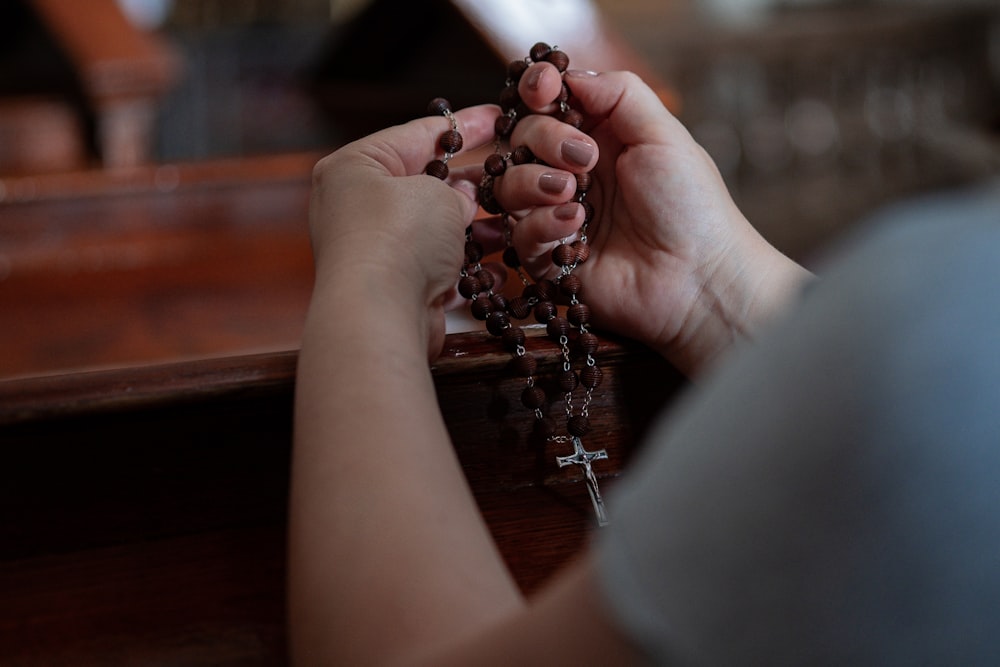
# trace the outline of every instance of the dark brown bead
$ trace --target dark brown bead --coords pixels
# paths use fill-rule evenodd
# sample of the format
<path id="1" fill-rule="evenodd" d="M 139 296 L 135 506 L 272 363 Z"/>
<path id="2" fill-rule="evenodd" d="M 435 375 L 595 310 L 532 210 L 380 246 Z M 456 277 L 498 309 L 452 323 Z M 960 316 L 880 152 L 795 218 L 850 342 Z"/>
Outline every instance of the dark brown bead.
<path id="1" fill-rule="evenodd" d="M 590 246 L 586 243 L 580 240 L 576 240 L 571 245 L 576 254 L 576 262 L 579 264 L 586 262 L 590 255 Z"/>
<path id="2" fill-rule="evenodd" d="M 529 386 L 524 389 L 521 396 L 521 401 L 524 406 L 530 409 L 536 409 L 541 407 L 545 404 L 546 398 L 545 392 L 540 388 L 536 386 Z"/>
<path id="3" fill-rule="evenodd" d="M 507 74 L 507 78 L 514 82 L 518 81 L 529 66 L 527 62 L 523 59 L 519 59 L 509 62 L 506 73 Z"/>
<path id="4" fill-rule="evenodd" d="M 552 64 L 561 72 L 565 72 L 569 64 L 569 56 L 564 52 L 558 49 L 554 49 L 549 52 L 545 58 L 548 62 Z"/>
<path id="5" fill-rule="evenodd" d="M 560 337 L 569 335 L 570 327 L 569 322 L 563 317 L 557 316 L 550 319 L 547 323 L 546 328 L 548 336 L 557 341 Z"/>
<path id="6" fill-rule="evenodd" d="M 537 288 L 535 284 L 528 284 L 524 286 L 522 291 L 521 296 L 528 300 L 532 300 L 537 301 Z"/>
<path id="7" fill-rule="evenodd" d="M 535 317 L 538 322 L 544 324 L 549 322 L 557 313 L 557 309 L 555 305 L 552 301 L 541 301 L 535 305 L 534 311 Z"/>
<path id="8" fill-rule="evenodd" d="M 486 292 L 490 291 L 494 286 L 496 280 L 492 272 L 486 269 L 481 269 L 474 274 L 479 283 L 481 291 Z"/>
<path id="9" fill-rule="evenodd" d="M 557 425 L 555 420 L 552 417 L 546 416 L 536 420 L 532 429 L 536 435 L 546 438 L 553 436 L 557 430 Z"/>
<path id="10" fill-rule="evenodd" d="M 581 113 L 574 109 L 569 109 L 561 115 L 561 120 L 565 123 L 577 129 L 581 127 L 583 123 L 583 117 Z"/>
<path id="11" fill-rule="evenodd" d="M 513 351 L 524 344 L 526 337 L 523 328 L 519 326 L 513 325 L 504 330 L 501 335 L 504 347 L 509 351 Z"/>
<path id="12" fill-rule="evenodd" d="M 499 137 L 504 138 L 509 136 L 516 125 L 516 120 L 512 117 L 505 115 L 501 115 L 496 119 L 494 129 L 495 134 Z"/>
<path id="13" fill-rule="evenodd" d="M 511 316 L 517 319 L 524 319 L 531 314 L 532 308 L 529 300 L 522 297 L 514 297 L 509 301 L 508 310 Z"/>
<path id="14" fill-rule="evenodd" d="M 470 240 L 465 243 L 464 251 L 466 263 L 471 264 L 477 263 L 482 259 L 484 251 L 483 247 L 478 241 Z"/>
<path id="15" fill-rule="evenodd" d="M 543 42 L 537 42 L 530 48 L 529 55 L 532 61 L 537 62 L 544 60 L 551 52 L 552 50 L 551 46 Z"/>
<path id="16" fill-rule="evenodd" d="M 521 266 L 520 261 L 516 251 L 512 246 L 508 246 L 503 252 L 502 257 L 503 262 L 507 267 L 515 269 Z"/>
<path id="17" fill-rule="evenodd" d="M 507 300 L 502 294 L 496 293 L 490 296 L 490 300 L 495 310 L 503 311 L 505 312 L 507 308 Z"/>
<path id="18" fill-rule="evenodd" d="M 427 109 L 427 113 L 430 115 L 444 115 L 444 111 L 451 111 L 451 105 L 447 99 L 440 97 L 436 97 L 429 102 Z"/>
<path id="19" fill-rule="evenodd" d="M 521 101 L 521 100 L 518 90 L 518 85 L 515 83 L 512 84 L 504 88 L 499 97 L 499 103 L 502 112 L 506 114 L 509 111 L 515 108 Z"/>
<path id="20" fill-rule="evenodd" d="M 599 343 L 598 337 L 594 334 L 589 332 L 583 332 L 577 338 L 576 345 L 581 354 L 592 355 L 597 351 Z"/>
<path id="21" fill-rule="evenodd" d="M 576 189 L 577 194 L 580 194 L 589 190 L 592 183 L 592 176 L 591 172 L 587 172 L 583 173 L 575 174 L 577 184 Z"/>
<path id="22" fill-rule="evenodd" d="M 516 165 L 524 164 L 532 162 L 535 158 L 534 154 L 532 152 L 527 146 L 522 145 L 516 147 L 513 151 L 511 157 L 511 161 Z"/>
<path id="23" fill-rule="evenodd" d="M 549 279 L 543 279 L 535 283 L 536 296 L 541 301 L 554 301 L 558 293 L 558 289 L 555 283 Z"/>
<path id="24" fill-rule="evenodd" d="M 582 288 L 582 282 L 580 278 L 574 274 L 568 274 L 561 277 L 559 281 L 559 287 L 561 292 L 566 295 L 572 296 L 578 294 Z"/>
<path id="25" fill-rule="evenodd" d="M 456 130 L 448 130 L 442 134 L 439 140 L 439 145 L 444 152 L 453 154 L 458 152 L 463 147 L 463 139 L 461 134 Z"/>
<path id="26" fill-rule="evenodd" d="M 458 290 L 461 296 L 470 299 L 482 291 L 479 281 L 473 275 L 466 275 L 461 278 L 458 283 Z"/>
<path id="27" fill-rule="evenodd" d="M 502 156 L 496 153 L 493 153 L 487 157 L 484 163 L 484 169 L 487 174 L 494 177 L 502 175 L 506 169 L 506 162 Z"/>
<path id="28" fill-rule="evenodd" d="M 580 380 L 583 385 L 590 389 L 594 389 L 601 383 L 603 376 L 603 372 L 598 366 L 594 365 L 595 366 L 585 366 L 580 372 Z"/>
<path id="29" fill-rule="evenodd" d="M 478 190 L 478 195 L 479 205 L 487 212 L 494 215 L 504 212 L 501 206 L 494 196 L 492 186 L 492 181 L 481 185 Z"/>
<path id="30" fill-rule="evenodd" d="M 592 221 L 595 214 L 595 210 L 593 205 L 589 201 L 580 202 L 584 209 L 584 224 L 588 223 Z"/>
<path id="31" fill-rule="evenodd" d="M 529 354 L 524 354 L 514 357 L 511 361 L 511 368 L 515 375 L 522 377 L 529 377 L 535 374 L 537 367 L 537 361 L 533 355 Z"/>
<path id="32" fill-rule="evenodd" d="M 581 303 L 577 303 L 570 306 L 567 310 L 567 318 L 571 324 L 578 327 L 589 323 L 590 317 L 590 308 L 585 304 Z"/>
<path id="33" fill-rule="evenodd" d="M 573 264 L 576 258 L 576 252 L 569 244 L 561 243 L 554 247 L 551 253 L 551 258 L 554 264 L 558 266 L 568 266 Z"/>
<path id="34" fill-rule="evenodd" d="M 581 437 L 587 434 L 590 430 L 590 421 L 586 416 L 580 415 L 573 415 L 567 422 L 567 430 L 571 436 Z"/>
<path id="35" fill-rule="evenodd" d="M 509 320 L 506 314 L 503 311 L 495 310 L 489 314 L 486 320 L 486 326 L 488 331 L 495 336 L 501 336 L 503 332 L 509 325 Z"/>
<path id="36" fill-rule="evenodd" d="M 563 392 L 571 392 L 575 390 L 579 383 L 577 375 L 573 370 L 562 370 L 557 375 L 557 379 L 558 385 Z"/>
<path id="37" fill-rule="evenodd" d="M 484 321 L 494 309 L 489 299 L 480 297 L 473 300 L 470 309 L 472 316 L 477 320 Z"/>
<path id="38" fill-rule="evenodd" d="M 443 160 L 435 159 L 427 164 L 425 168 L 425 173 L 445 181 L 449 173 L 449 169 L 447 165 Z"/>

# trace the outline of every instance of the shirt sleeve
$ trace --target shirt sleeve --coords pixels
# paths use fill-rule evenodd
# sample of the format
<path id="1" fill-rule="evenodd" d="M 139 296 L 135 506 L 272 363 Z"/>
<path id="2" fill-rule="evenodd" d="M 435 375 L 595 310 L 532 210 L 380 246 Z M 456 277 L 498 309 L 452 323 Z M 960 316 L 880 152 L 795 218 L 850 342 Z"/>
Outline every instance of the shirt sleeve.
<path id="1" fill-rule="evenodd" d="M 755 344 L 739 351 L 662 418 L 608 501 L 611 524 L 597 536 L 596 548 L 603 593 L 616 621 L 659 664 L 1000 664 L 1000 481 L 1000 298 L 1000 202 L 994 189 L 990 203 L 971 216 L 874 225 L 833 258 L 799 306 Z"/>

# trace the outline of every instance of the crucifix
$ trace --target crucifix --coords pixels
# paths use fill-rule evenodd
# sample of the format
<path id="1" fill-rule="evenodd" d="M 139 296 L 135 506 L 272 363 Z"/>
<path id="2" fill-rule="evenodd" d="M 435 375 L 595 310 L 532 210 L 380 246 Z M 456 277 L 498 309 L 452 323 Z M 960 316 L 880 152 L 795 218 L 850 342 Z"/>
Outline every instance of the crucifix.
<path id="1" fill-rule="evenodd" d="M 596 514 L 598 526 L 607 526 L 608 520 L 596 476 L 593 471 L 592 462 L 596 460 L 608 459 L 608 455 L 605 449 L 590 451 L 586 450 L 580 438 L 575 436 L 571 438 L 574 446 L 574 454 L 555 457 L 560 468 L 569 465 L 577 465 L 583 467 L 587 488 Z"/>

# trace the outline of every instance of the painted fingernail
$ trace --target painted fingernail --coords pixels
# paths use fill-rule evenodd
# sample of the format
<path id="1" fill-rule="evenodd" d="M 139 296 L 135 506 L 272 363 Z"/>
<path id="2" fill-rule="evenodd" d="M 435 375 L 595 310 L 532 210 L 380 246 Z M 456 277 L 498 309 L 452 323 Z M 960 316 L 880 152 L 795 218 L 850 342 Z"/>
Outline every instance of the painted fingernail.
<path id="1" fill-rule="evenodd" d="M 562 143 L 561 149 L 562 157 L 573 164 L 580 166 L 588 166 L 593 156 L 594 150 L 593 146 L 585 142 L 576 140 L 567 140 Z"/>
<path id="2" fill-rule="evenodd" d="M 539 176 L 538 182 L 540 189 L 544 192 L 551 194 L 558 194 L 564 191 L 569 180 L 569 175 L 562 173 L 545 173 Z"/>
<path id="3" fill-rule="evenodd" d="M 540 67 L 529 67 L 524 76 L 524 80 L 528 88 L 532 90 L 537 90 L 540 84 L 540 81 L 544 68 Z"/>
<path id="4" fill-rule="evenodd" d="M 575 218 L 580 208 L 578 203 L 571 202 L 569 203 L 563 204 L 555 208 L 553 212 L 556 219 L 567 221 Z"/>
<path id="5" fill-rule="evenodd" d="M 597 72 L 589 70 L 568 70 L 565 72 L 565 76 L 572 77 L 594 77 L 599 76 Z"/>

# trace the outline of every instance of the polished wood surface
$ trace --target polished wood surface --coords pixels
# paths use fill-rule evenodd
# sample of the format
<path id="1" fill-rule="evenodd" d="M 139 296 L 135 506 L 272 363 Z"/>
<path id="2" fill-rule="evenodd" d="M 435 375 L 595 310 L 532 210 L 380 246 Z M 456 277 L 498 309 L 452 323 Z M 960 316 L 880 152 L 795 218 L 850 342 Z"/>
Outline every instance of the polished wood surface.
<path id="1" fill-rule="evenodd" d="M 0 479 L 0 617 L 0 663 L 26 665 L 77 664 L 282 664 L 284 657 L 284 536 L 296 353 L 287 352 L 0 381 L 0 442 L 5 458 Z M 442 412 L 473 493 L 514 576 L 526 592 L 534 591 L 560 566 L 575 555 L 595 530 L 591 505 L 579 470 L 558 468 L 554 456 L 569 453 L 531 438 L 532 417 L 518 402 L 523 383 L 506 372 L 509 357 L 487 333 L 449 334 L 443 355 L 432 368 Z M 608 449 L 609 459 L 594 466 L 604 491 L 609 491 L 652 418 L 682 383 L 676 373 L 650 352 L 621 341 L 603 339 L 596 356 L 606 375 L 591 410 L 594 429 L 587 446 Z M 542 336 L 532 335 L 526 346 L 540 354 L 553 348 Z"/>

